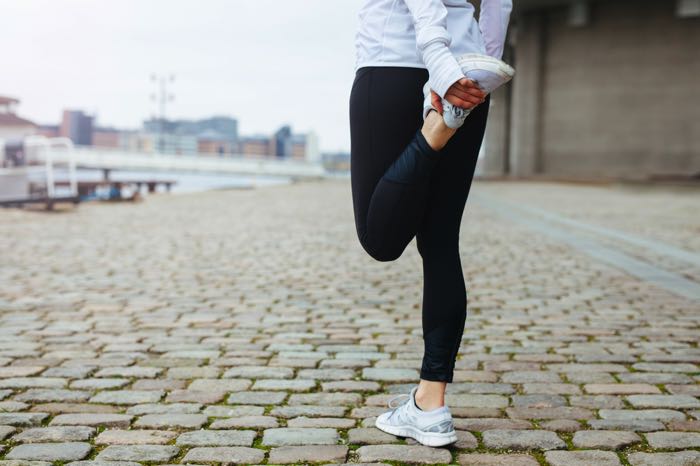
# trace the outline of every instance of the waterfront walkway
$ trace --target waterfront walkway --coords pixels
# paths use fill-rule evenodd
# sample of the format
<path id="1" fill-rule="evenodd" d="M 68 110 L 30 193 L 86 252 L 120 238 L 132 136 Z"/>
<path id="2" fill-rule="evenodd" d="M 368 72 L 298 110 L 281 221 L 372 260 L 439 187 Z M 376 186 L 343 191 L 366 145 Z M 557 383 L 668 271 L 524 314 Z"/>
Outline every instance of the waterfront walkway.
<path id="1" fill-rule="evenodd" d="M 469 291 L 469 313 L 453 385 L 449 385 L 447 401 L 453 413 L 460 440 L 450 448 L 430 448 L 377 431 L 372 422 L 393 395 L 406 392 L 417 381 L 421 355 L 421 263 L 413 242 L 397 262 L 380 264 L 367 256 L 356 241 L 348 182 L 324 181 L 246 190 L 152 197 L 140 204 L 86 204 L 67 212 L 0 211 L 0 465 L 44 465 L 77 461 L 121 461 L 113 465 L 206 463 L 279 464 L 337 463 L 498 465 L 513 466 L 699 465 L 700 461 L 700 199 L 698 190 L 519 183 L 477 183 L 464 217 L 462 258 Z"/>

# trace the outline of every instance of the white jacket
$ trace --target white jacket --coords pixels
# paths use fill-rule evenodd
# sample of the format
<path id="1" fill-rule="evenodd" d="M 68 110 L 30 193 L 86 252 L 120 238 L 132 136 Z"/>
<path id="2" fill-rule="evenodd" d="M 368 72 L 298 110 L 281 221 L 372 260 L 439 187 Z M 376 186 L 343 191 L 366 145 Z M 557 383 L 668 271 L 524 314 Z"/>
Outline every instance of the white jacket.
<path id="1" fill-rule="evenodd" d="M 443 98 L 450 86 L 464 76 L 454 56 L 466 53 L 479 53 L 501 58 L 512 6 L 512 0 L 481 0 L 479 23 L 474 17 L 474 7 L 466 0 L 366 0 L 359 13 L 359 27 L 355 38 L 356 56 L 355 70 L 364 66 L 399 66 L 425 68 L 429 71 L 429 81 L 432 89 Z"/>

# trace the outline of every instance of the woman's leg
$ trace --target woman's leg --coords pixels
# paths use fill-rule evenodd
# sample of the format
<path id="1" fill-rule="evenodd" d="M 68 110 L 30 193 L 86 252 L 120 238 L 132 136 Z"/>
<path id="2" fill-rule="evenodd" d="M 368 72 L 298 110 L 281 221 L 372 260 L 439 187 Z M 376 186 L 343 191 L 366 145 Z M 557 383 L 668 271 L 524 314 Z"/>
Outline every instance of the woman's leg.
<path id="1" fill-rule="evenodd" d="M 433 171 L 428 190 L 427 205 L 423 222 L 417 233 L 417 245 L 423 261 L 424 277 L 423 307 L 422 314 L 424 346 L 425 350 L 420 375 L 422 380 L 415 398 L 425 410 L 444 405 L 444 395 L 445 383 L 452 382 L 455 361 L 462 337 L 466 316 L 466 293 L 458 246 L 460 225 L 485 129 L 489 102 L 488 96 L 486 101 L 473 109 L 463 125 L 450 140 L 441 152 L 441 159 Z"/>
<path id="2" fill-rule="evenodd" d="M 441 117 L 434 115 L 424 123 L 422 118 L 423 84 L 428 80 L 428 72 L 424 69 L 399 67 L 366 67 L 358 70 L 352 88 L 350 100 L 351 152 L 351 181 L 355 219 L 358 236 L 363 248 L 374 258 L 381 261 L 396 260 L 415 235 L 423 219 L 430 174 L 441 157 L 440 149 L 454 132 L 444 125 Z"/>

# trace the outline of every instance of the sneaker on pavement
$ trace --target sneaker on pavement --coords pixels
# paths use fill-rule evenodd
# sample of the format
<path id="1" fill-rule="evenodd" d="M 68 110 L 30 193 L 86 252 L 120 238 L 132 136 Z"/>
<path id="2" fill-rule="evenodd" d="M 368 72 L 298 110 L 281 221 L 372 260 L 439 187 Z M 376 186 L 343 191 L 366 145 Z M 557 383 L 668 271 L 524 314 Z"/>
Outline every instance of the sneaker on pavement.
<path id="1" fill-rule="evenodd" d="M 388 404 L 391 410 L 376 417 L 375 426 L 385 432 L 398 436 L 412 438 L 424 445 L 434 447 L 443 446 L 458 441 L 449 409 L 446 405 L 429 411 L 424 411 L 417 407 L 414 396 L 419 386 L 415 386 L 408 394 L 401 394 L 391 399 Z M 402 397 L 407 397 L 401 404 L 394 406 L 392 402 Z"/>
<path id="2" fill-rule="evenodd" d="M 465 76 L 475 82 L 479 88 L 488 94 L 499 87 L 511 80 L 515 71 L 512 67 L 500 60 L 486 55 L 476 54 L 465 54 L 456 58 Z M 444 99 L 442 100 L 443 110 L 443 118 L 447 126 L 454 129 L 461 127 L 471 110 L 455 106 Z M 423 118 L 425 119 L 430 110 L 436 109 L 432 106 L 431 94 L 429 85 L 427 82 L 424 87 L 424 99 Z"/>

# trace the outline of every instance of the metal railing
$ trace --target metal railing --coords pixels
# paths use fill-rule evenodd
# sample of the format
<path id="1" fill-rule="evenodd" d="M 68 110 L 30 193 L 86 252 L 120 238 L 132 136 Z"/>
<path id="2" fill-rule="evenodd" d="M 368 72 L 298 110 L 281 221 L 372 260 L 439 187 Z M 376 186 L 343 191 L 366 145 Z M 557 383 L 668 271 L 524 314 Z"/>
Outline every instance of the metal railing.
<path id="1" fill-rule="evenodd" d="M 90 147 L 74 147 L 71 155 L 79 167 L 99 169 L 118 170 L 148 170 L 197 173 L 208 173 L 281 176 L 285 177 L 314 178 L 323 177 L 327 174 L 322 164 L 295 159 L 277 159 L 269 157 L 260 157 L 235 154 L 228 154 L 224 157 L 212 156 L 212 154 L 195 154 L 191 155 L 175 154 L 164 154 L 145 152 L 129 151 L 112 148 Z M 53 151 L 54 160 L 63 160 L 63 153 L 59 151 Z"/>
<path id="2" fill-rule="evenodd" d="M 46 192 L 48 198 L 56 198 L 56 182 L 54 169 L 56 164 L 63 164 L 67 165 L 68 173 L 68 187 L 69 191 L 68 196 L 74 197 L 78 196 L 77 167 L 75 156 L 75 149 L 73 143 L 70 139 L 65 137 L 49 138 L 42 136 L 30 136 L 25 138 L 24 145 L 27 156 L 27 160 L 30 165 L 32 161 L 43 162 L 45 172 Z M 60 151 L 60 157 L 55 156 Z"/>
<path id="3" fill-rule="evenodd" d="M 75 201 L 78 197 L 77 165 L 75 160 L 73 143 L 67 138 L 47 138 L 43 136 L 28 136 L 23 142 L 24 155 L 18 165 L 0 169 L 0 203 L 11 205 L 20 205 L 28 203 L 46 202 L 49 207 L 56 201 L 68 200 Z M 56 167 L 66 167 L 67 187 L 57 191 Z M 57 152 L 62 153 L 58 160 L 55 156 Z M 5 148 L 3 143 L 3 153 Z"/>

